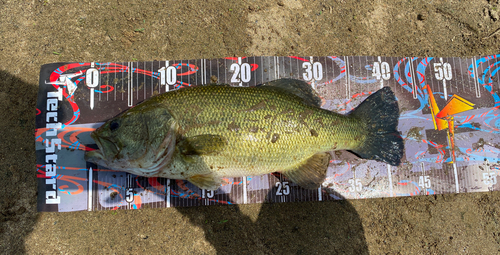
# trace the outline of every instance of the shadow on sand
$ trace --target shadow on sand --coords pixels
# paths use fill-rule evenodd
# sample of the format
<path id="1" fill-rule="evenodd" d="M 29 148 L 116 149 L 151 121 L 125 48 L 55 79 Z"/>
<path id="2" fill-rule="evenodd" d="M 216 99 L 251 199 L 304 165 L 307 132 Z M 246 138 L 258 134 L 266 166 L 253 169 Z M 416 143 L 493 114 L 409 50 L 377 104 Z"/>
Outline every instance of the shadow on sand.
<path id="1" fill-rule="evenodd" d="M 25 238 L 32 232 L 38 216 L 36 205 L 37 183 L 35 171 L 35 106 L 38 89 L 37 84 L 30 84 L 4 71 L 0 70 L 0 165 L 0 236 L 1 250 L 7 254 L 25 254 Z"/>
<path id="2" fill-rule="evenodd" d="M 255 222 L 246 215 L 241 212 L 239 207 L 234 205 L 228 206 L 210 206 L 175 208 L 189 218 L 191 222 L 204 230 L 206 239 L 217 250 L 218 254 L 369 254 L 361 221 L 358 214 L 352 205 L 346 199 L 337 201 L 321 202 L 263 203 Z M 273 189 L 267 195 L 277 191 Z"/>
<path id="3" fill-rule="evenodd" d="M 175 208 L 189 218 L 191 222 L 204 230 L 206 240 L 221 254 L 367 254 L 368 250 L 361 221 L 353 206 L 346 200 L 325 202 L 263 203 L 257 216 L 255 221 L 241 211 L 238 206 L 206 206 L 183 208 Z M 28 83 L 0 69 L 0 111 L 4 117 L 0 122 L 0 178 L 0 239 L 4 252 L 12 254 L 21 254 L 26 252 L 25 243 L 27 236 L 32 232 L 38 218 L 36 197 L 37 193 L 37 181 L 35 173 L 35 105 L 38 91 L 37 85 Z M 258 205 L 242 205 L 248 208 L 258 209 Z M 270 190 L 272 194 L 277 190 Z"/>

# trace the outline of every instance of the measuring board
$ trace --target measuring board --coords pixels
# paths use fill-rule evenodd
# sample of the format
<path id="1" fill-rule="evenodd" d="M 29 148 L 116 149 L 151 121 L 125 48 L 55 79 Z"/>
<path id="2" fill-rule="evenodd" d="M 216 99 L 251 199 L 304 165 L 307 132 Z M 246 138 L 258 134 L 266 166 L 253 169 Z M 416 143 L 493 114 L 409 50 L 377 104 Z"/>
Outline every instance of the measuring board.
<path id="1" fill-rule="evenodd" d="M 236 57 L 217 59 L 109 63 L 56 63 L 44 65 L 41 69 L 36 121 L 36 168 L 39 186 L 38 211 L 108 210 L 209 205 L 214 204 L 239 204 L 273 202 L 316 201 L 475 192 L 500 190 L 499 176 L 500 172 L 500 110 L 499 84 L 500 54 L 485 57 L 463 58 L 439 58 L 350 56 L 300 57 Z M 292 78 L 307 81 L 323 99 L 322 108 L 345 114 L 352 110 L 372 93 L 386 86 L 391 87 L 398 100 L 401 114 L 398 129 L 405 141 L 405 154 L 399 168 L 375 161 L 363 160 L 346 151 L 331 152 L 333 156 L 327 171 L 327 178 L 319 190 L 304 190 L 278 173 L 238 178 L 224 178 L 227 183 L 215 191 L 201 190 L 187 181 L 159 178 L 147 178 L 108 169 L 84 161 L 84 151 L 98 148 L 90 137 L 91 132 L 111 118 L 153 95 L 191 86 L 222 82 L 234 86 L 254 86 L 281 78 Z"/>

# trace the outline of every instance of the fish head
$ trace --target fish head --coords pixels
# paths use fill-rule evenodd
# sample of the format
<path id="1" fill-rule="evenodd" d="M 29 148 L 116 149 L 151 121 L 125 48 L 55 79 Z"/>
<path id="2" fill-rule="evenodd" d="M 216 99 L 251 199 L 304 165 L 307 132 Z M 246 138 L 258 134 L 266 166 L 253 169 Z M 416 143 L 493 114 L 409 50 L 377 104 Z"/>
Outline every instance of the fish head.
<path id="1" fill-rule="evenodd" d="M 85 160 L 115 170 L 119 170 L 143 176 L 152 176 L 170 161 L 173 152 L 175 147 L 175 129 L 174 120 L 168 112 L 158 109 L 144 110 L 135 107 L 109 120 L 91 134 L 92 138 L 98 147 L 98 150 L 89 151 L 85 155 Z"/>

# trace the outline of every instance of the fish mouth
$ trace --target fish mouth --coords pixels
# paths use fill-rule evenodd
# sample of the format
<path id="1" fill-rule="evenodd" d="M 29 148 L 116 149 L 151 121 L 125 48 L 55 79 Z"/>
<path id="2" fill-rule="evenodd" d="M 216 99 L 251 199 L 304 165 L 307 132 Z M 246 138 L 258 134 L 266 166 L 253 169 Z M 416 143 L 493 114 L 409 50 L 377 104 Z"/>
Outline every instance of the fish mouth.
<path id="1" fill-rule="evenodd" d="M 84 159 L 89 162 L 93 162 L 95 163 L 100 160 L 103 160 L 104 158 L 103 147 L 101 142 L 98 137 L 94 132 L 90 135 L 98 147 L 98 149 L 90 151 L 87 151 L 85 154 Z"/>
<path id="2" fill-rule="evenodd" d="M 87 152 L 85 155 L 85 160 L 90 162 L 94 162 L 95 163 L 99 161 L 106 160 L 106 156 L 109 156 L 114 157 L 117 152 L 118 154 L 119 150 L 119 149 L 116 143 L 109 139 L 104 137 L 101 137 L 94 133 L 93 134 L 92 132 L 91 137 L 95 142 L 98 148 L 98 149 L 91 151 Z"/>
<path id="3" fill-rule="evenodd" d="M 89 151 L 85 153 L 84 157 L 85 161 L 89 162 L 96 163 L 99 161 L 104 159 L 104 157 L 100 150 L 94 150 L 93 151 Z"/>

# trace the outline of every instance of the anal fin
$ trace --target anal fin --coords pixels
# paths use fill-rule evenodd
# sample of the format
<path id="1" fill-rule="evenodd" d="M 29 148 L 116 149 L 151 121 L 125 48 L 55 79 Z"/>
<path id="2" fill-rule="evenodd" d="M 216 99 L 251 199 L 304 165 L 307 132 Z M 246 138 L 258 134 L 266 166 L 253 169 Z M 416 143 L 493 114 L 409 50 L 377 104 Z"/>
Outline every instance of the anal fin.
<path id="1" fill-rule="evenodd" d="M 202 174 L 194 175 L 190 177 L 187 178 L 187 180 L 196 186 L 201 189 L 213 190 L 217 190 L 221 185 L 222 181 L 221 177 L 215 176 L 213 172 L 208 174 Z"/>
<path id="2" fill-rule="evenodd" d="M 326 173 L 331 157 L 331 156 L 327 151 L 322 153 L 318 153 L 309 158 L 296 167 L 282 172 L 286 177 L 303 188 L 310 189 L 316 189 L 320 187 L 326 177 Z"/>

